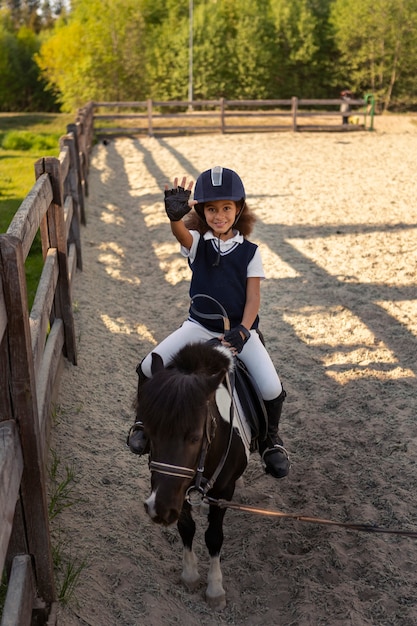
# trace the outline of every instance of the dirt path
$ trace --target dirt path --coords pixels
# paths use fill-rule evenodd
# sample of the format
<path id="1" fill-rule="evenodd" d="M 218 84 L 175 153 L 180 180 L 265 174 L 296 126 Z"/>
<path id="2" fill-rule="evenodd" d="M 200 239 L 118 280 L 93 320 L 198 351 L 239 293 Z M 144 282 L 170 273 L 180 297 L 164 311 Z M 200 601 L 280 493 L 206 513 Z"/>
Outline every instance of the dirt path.
<path id="1" fill-rule="evenodd" d="M 261 246 L 268 279 L 262 284 L 262 330 L 288 393 L 281 430 L 292 457 L 291 477 L 280 482 L 264 475 L 256 454 L 251 457 L 244 488 L 235 496 L 245 502 L 288 512 L 352 522 L 371 522 L 384 527 L 417 529 L 416 481 L 417 477 L 417 237 L 416 130 L 410 120 L 377 119 L 375 133 L 285 133 L 113 140 L 95 147 L 91 168 L 87 226 L 83 231 L 83 272 L 78 275 L 74 291 L 79 355 L 78 367 L 65 366 L 52 445 L 59 460 L 75 470 L 74 505 L 64 510 L 52 524 L 62 555 L 76 564 L 86 560 L 73 600 L 60 614 L 61 625 L 134 626 L 221 624 L 303 626 L 415 625 L 417 621 L 417 549 L 415 540 L 366 534 L 228 511 L 222 560 L 228 607 L 216 616 L 204 604 L 204 586 L 191 594 L 180 586 L 181 548 L 176 529 L 159 529 L 145 515 L 142 503 L 149 491 L 147 460 L 135 458 L 125 447 L 125 436 L 132 419 L 131 402 L 135 392 L 137 362 L 182 321 L 188 306 L 188 269 L 171 236 L 161 200 L 161 188 L 177 174 L 195 178 L 202 170 L 219 163 L 237 170 L 245 183 L 249 202 L 259 216 L 254 239 Z M 201 525 L 196 543 L 204 576 L 208 566 Z"/>

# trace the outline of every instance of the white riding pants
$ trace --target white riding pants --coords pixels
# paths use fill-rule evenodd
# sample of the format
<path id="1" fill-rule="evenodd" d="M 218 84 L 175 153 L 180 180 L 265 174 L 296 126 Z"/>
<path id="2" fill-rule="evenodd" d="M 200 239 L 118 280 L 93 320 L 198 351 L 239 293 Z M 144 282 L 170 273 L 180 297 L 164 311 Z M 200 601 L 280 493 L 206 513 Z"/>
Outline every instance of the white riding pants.
<path id="1" fill-rule="evenodd" d="M 282 390 L 281 382 L 270 357 L 256 330 L 250 330 L 251 336 L 244 346 L 239 356 L 256 382 L 264 400 L 272 400 L 278 397 Z M 145 376 L 151 377 L 152 352 L 155 352 L 160 355 L 165 366 L 169 364 L 173 356 L 188 343 L 203 342 L 221 335 L 220 333 L 210 331 L 197 322 L 186 320 L 181 327 L 168 336 L 150 353 L 144 359 L 140 365 Z"/>

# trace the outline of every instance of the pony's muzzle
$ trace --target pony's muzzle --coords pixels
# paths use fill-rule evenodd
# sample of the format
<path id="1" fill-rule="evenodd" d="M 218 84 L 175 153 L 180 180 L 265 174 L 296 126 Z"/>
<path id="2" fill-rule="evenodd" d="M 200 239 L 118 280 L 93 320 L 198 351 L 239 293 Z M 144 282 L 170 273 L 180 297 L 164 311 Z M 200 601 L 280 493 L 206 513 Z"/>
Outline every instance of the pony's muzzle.
<path id="1" fill-rule="evenodd" d="M 146 512 L 150 517 L 154 523 L 160 524 L 168 526 L 174 523 L 178 520 L 179 516 L 179 510 L 175 508 L 166 507 L 162 507 L 157 503 L 156 498 L 156 492 L 152 492 L 148 499 L 144 502 L 144 507 Z"/>

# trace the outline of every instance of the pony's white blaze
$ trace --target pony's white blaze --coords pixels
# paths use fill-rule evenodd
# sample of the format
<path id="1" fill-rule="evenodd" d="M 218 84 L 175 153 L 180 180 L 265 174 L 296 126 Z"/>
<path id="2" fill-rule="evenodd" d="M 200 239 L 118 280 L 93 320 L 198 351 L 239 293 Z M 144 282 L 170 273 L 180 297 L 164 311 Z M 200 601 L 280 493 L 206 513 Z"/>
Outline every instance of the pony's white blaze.
<path id="1" fill-rule="evenodd" d="M 206 592 L 206 599 L 209 606 L 215 610 L 221 610 L 225 608 L 226 604 L 226 595 L 222 583 L 222 574 L 220 564 L 220 556 L 211 556 L 207 582 L 208 580 L 208 584 Z"/>
<path id="2" fill-rule="evenodd" d="M 188 548 L 184 547 L 183 554 L 183 567 L 181 577 L 181 579 L 187 587 L 191 590 L 195 588 L 198 584 L 200 580 L 200 576 L 198 571 L 197 562 L 197 558 L 193 550 L 191 550 Z"/>
<path id="3" fill-rule="evenodd" d="M 145 500 L 146 510 L 148 514 L 151 518 L 155 518 L 157 514 L 156 513 L 155 503 L 156 497 L 156 491 L 153 491 L 146 501 Z"/>

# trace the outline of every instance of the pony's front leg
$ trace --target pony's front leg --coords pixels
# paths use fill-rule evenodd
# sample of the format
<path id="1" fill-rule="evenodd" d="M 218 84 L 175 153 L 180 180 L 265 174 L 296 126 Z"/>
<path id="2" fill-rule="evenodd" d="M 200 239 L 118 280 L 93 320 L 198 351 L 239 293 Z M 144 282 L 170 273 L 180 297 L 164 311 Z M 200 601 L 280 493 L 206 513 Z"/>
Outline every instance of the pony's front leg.
<path id="1" fill-rule="evenodd" d="M 226 606 L 226 594 L 222 584 L 223 580 L 220 562 L 220 553 L 223 542 L 223 521 L 226 510 L 214 506 L 210 506 L 210 512 L 208 517 L 209 525 L 205 534 L 205 540 L 210 556 L 210 563 L 207 582 L 206 597 L 207 602 L 210 607 L 215 610 L 223 610 Z"/>
<path id="2" fill-rule="evenodd" d="M 191 508 L 189 504 L 185 502 L 179 518 L 178 520 L 177 527 L 183 543 L 183 567 L 181 575 L 181 579 L 188 589 L 192 590 L 196 588 L 200 581 L 200 576 L 198 571 L 197 558 L 193 550 L 193 542 L 196 526 L 191 514 Z"/>

